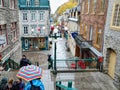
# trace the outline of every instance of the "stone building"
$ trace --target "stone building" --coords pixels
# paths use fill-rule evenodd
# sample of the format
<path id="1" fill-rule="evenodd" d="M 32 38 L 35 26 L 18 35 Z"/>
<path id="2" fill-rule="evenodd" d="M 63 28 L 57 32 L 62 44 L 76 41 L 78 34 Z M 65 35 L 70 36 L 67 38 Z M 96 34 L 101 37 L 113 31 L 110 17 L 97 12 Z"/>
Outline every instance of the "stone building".
<path id="1" fill-rule="evenodd" d="M 50 30 L 50 9 L 49 0 L 18 0 L 19 2 L 19 11 L 20 31 L 21 35 L 22 49 L 23 51 L 27 51 L 40 50 L 47 50 L 48 48 L 48 37 Z"/>
<path id="2" fill-rule="evenodd" d="M 11 58 L 13 60 L 17 62 L 19 62 L 20 58 L 21 58 L 21 49 L 19 37 L 19 26 L 18 17 L 19 19 L 18 14 L 18 4 L 17 0 L 0 0 L 0 59 L 3 64 Z"/>
<path id="3" fill-rule="evenodd" d="M 120 90 L 120 0 L 109 0 L 108 12 L 107 15 L 105 28 L 104 37 L 104 50 L 103 48 L 104 54 L 104 65 L 107 69 L 109 77 L 110 75 L 112 79 L 113 78 L 115 86 Z"/>

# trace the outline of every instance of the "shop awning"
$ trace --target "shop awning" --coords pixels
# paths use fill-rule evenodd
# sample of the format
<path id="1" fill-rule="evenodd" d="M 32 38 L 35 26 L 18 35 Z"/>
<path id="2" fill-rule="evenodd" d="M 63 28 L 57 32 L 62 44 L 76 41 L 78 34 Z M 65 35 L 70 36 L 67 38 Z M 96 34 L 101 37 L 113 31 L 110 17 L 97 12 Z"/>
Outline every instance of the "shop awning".
<path id="1" fill-rule="evenodd" d="M 90 48 L 91 47 L 87 41 L 86 41 L 79 35 L 75 32 L 74 32 L 72 33 L 71 33 L 73 38 L 74 38 L 78 46 L 80 46 L 80 48 Z"/>
<path id="2" fill-rule="evenodd" d="M 87 48 L 91 50 L 97 57 L 102 57 L 104 56 L 100 53 L 102 52 L 100 52 L 93 47 L 89 42 L 90 41 L 87 41 L 84 39 L 79 35 L 75 32 L 73 33 L 72 34 L 73 38 L 74 38 L 77 45 L 81 47 L 79 48 L 86 48 L 87 50 Z"/>
<path id="3" fill-rule="evenodd" d="M 104 56 L 97 50 L 93 47 L 88 48 L 95 54 L 97 55 L 95 56 L 102 57 Z"/>

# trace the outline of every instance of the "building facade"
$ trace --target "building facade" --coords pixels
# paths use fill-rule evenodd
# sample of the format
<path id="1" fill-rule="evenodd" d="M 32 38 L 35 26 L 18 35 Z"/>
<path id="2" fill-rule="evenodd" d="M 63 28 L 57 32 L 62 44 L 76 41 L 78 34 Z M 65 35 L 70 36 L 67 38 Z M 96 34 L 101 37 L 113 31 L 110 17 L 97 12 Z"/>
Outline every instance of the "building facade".
<path id="1" fill-rule="evenodd" d="M 69 14 L 68 25 L 68 45 L 73 56 L 77 56 L 76 53 L 77 48 L 76 43 L 73 37 L 72 38 L 72 33 L 76 32 L 77 33 L 78 33 L 79 27 L 79 22 L 80 18 L 79 20 L 80 10 L 80 6 L 77 6 L 69 10 Z"/>
<path id="2" fill-rule="evenodd" d="M 80 39 L 82 44 L 80 45 L 79 45 L 78 52 L 80 52 L 80 57 L 83 58 L 100 58 L 100 61 L 102 61 L 103 57 L 103 46 L 104 40 L 103 42 L 104 38 L 103 39 L 104 35 L 104 29 L 106 17 L 108 4 L 108 0 L 80 0 L 81 2 L 81 7 L 80 22 L 79 39 Z"/>
<path id="3" fill-rule="evenodd" d="M 119 89 L 120 89 L 120 58 L 119 60 L 120 56 L 120 46 L 119 48 L 120 44 L 120 0 L 109 0 L 109 3 L 107 16 L 105 28 L 104 41 L 104 63 L 105 63 L 104 65 L 107 69 L 108 75 L 112 78 L 113 78 L 115 86 Z"/>
<path id="4" fill-rule="evenodd" d="M 17 0 L 0 0 L 0 59 L 3 65 L 10 57 L 13 60 L 17 61 L 15 62 L 19 62 L 19 61 L 21 57 L 21 49 L 19 37 L 19 26 L 18 17 L 19 19 L 18 14 L 18 4 Z"/>
<path id="5" fill-rule="evenodd" d="M 50 9 L 49 0 L 19 0 L 19 11 L 20 19 L 19 17 L 20 25 L 21 40 L 22 44 L 22 50 L 24 51 L 28 50 L 26 51 L 41 50 L 47 50 L 48 48 L 48 37 L 50 30 Z"/>

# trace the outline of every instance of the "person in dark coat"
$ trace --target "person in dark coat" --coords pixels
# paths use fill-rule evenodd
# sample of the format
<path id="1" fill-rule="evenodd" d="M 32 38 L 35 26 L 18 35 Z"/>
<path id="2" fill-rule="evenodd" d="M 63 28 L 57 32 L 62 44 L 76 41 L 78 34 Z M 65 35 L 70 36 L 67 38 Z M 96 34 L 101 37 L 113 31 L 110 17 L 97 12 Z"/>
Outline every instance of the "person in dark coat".
<path id="1" fill-rule="evenodd" d="M 3 80 L 0 81 L 0 90 L 7 90 L 7 87 L 8 79 L 5 77 L 1 79 Z"/>
<path id="2" fill-rule="evenodd" d="M 24 55 L 22 55 L 22 59 L 20 61 L 20 67 L 27 66 L 27 65 L 31 65 L 29 58 L 28 60 L 27 57 Z"/>
<path id="3" fill-rule="evenodd" d="M 52 62 L 51 55 L 48 55 L 48 69 L 52 68 Z"/>

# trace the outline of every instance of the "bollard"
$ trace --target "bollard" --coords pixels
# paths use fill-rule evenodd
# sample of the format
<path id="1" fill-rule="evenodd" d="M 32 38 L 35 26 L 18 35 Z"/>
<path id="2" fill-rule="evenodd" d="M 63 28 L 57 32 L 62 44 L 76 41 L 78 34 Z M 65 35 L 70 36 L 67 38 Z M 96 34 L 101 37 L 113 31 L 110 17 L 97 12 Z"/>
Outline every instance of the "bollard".
<path id="1" fill-rule="evenodd" d="M 72 88 L 72 81 L 68 81 L 68 88 Z"/>

